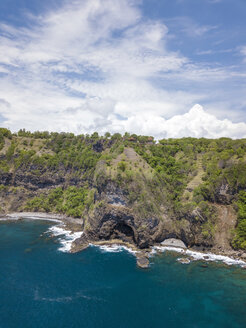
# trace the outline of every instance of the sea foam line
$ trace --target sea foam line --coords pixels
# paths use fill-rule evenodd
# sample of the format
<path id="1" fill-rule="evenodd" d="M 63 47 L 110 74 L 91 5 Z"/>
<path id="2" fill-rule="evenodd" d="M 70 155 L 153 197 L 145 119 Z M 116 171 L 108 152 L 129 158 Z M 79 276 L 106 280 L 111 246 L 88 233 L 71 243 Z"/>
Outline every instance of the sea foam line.
<path id="1" fill-rule="evenodd" d="M 59 251 L 66 252 L 70 252 L 73 243 L 76 239 L 80 238 L 84 231 L 74 232 L 65 229 L 64 225 L 61 220 L 53 218 L 49 218 L 45 216 L 35 216 L 22 214 L 22 216 L 13 214 L 9 214 L 4 218 L 0 218 L 0 221 L 9 221 L 13 220 L 14 221 L 22 219 L 38 220 L 55 222 L 60 224 L 50 227 L 46 233 L 52 234 L 52 236 L 62 236 L 64 237 L 58 239 L 62 246 L 58 249 Z"/>
<path id="2" fill-rule="evenodd" d="M 48 233 L 52 234 L 53 237 L 61 236 L 63 237 L 58 239 L 61 245 L 62 245 L 58 250 L 62 252 L 70 252 L 72 247 L 73 242 L 77 239 L 81 237 L 83 233 L 83 231 L 73 232 L 69 230 L 66 230 L 64 226 L 62 225 L 57 225 L 50 227 L 46 233 Z"/>
<path id="3" fill-rule="evenodd" d="M 49 221 L 54 222 L 61 223 L 61 220 L 50 218 L 41 217 L 31 216 L 24 216 L 21 218 L 25 219 L 36 220 Z"/>
<path id="4" fill-rule="evenodd" d="M 133 249 L 128 247 L 124 245 L 115 244 L 109 245 L 104 245 L 90 244 L 92 243 L 88 244 L 93 247 L 97 247 L 98 248 L 104 253 L 118 253 L 124 251 L 126 251 L 134 255 L 136 255 L 137 251 L 133 250 Z"/>
<path id="5" fill-rule="evenodd" d="M 53 218 L 49 218 L 45 216 L 37 216 L 27 215 L 23 215 L 7 214 L 6 217 L 2 218 L 0 218 L 0 221 L 16 221 L 24 219 L 36 220 L 49 221 L 54 222 L 61 223 L 61 220 Z"/>
<path id="6" fill-rule="evenodd" d="M 187 255 L 192 258 L 192 260 L 196 261 L 197 260 L 211 261 L 218 262 L 222 262 L 228 265 L 238 265 L 242 267 L 246 267 L 246 262 L 228 257 L 228 256 L 214 254 L 212 253 L 204 253 L 175 247 L 163 246 L 154 246 L 152 249 L 151 254 L 156 254 L 157 251 L 163 252 L 168 251 L 172 251 L 183 254 L 183 255 Z"/>
<path id="7" fill-rule="evenodd" d="M 49 221 L 59 223 L 62 221 L 56 219 L 52 219 L 40 217 L 21 217 L 23 218 L 17 217 L 6 217 L 4 218 L 0 218 L 0 221 L 8 222 L 9 221 L 18 221 L 22 219 L 30 220 L 34 220 Z"/>

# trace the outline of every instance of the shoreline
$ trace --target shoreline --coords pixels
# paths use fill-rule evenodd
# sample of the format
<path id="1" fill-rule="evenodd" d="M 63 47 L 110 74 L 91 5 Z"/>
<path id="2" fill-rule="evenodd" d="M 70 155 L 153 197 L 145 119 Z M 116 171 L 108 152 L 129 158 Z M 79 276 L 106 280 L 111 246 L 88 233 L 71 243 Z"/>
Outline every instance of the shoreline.
<path id="1" fill-rule="evenodd" d="M 0 221 L 16 221 L 25 219 L 36 220 L 41 220 L 54 222 L 58 223 L 63 224 L 71 230 L 75 232 L 82 228 L 84 221 L 81 219 L 77 219 L 61 214 L 54 213 L 34 212 L 12 212 L 14 213 L 9 213 L 1 215 L 0 217 Z"/>
<path id="2" fill-rule="evenodd" d="M 192 261 L 196 260 L 200 260 L 208 262 L 214 261 L 224 263 L 228 265 L 238 265 L 243 268 L 246 268 L 246 260 L 239 255 L 244 252 L 231 250 L 225 251 L 218 251 L 214 250 L 202 251 L 190 248 L 186 248 L 157 244 L 148 249 L 140 249 L 135 245 L 121 241 L 122 240 L 94 241 L 89 243 L 84 247 L 80 249 L 80 247 L 75 247 L 75 241 L 84 233 L 81 229 L 83 226 L 83 220 L 69 217 L 61 214 L 37 212 L 18 212 L 14 213 L 9 213 L 0 216 L 0 221 L 17 221 L 25 219 L 50 221 L 58 224 L 51 227 L 47 232 L 51 232 L 53 236 L 64 236 L 63 241 L 60 237 L 60 241 L 63 245 L 60 249 L 61 251 L 73 253 L 78 252 L 90 246 L 99 247 L 102 251 L 109 252 L 118 252 L 123 250 L 123 249 L 137 257 L 137 265 L 142 268 L 149 268 L 149 259 L 155 254 L 162 253 L 166 251 L 176 252 L 185 257 L 180 259 L 188 259 Z"/>
<path id="3" fill-rule="evenodd" d="M 59 223 L 63 222 L 63 218 L 60 216 L 55 215 L 51 214 L 43 213 L 38 213 L 25 212 L 21 213 L 11 213 L 0 217 L 0 220 L 3 221 L 19 221 L 25 219 L 37 220 L 41 220 L 55 222 Z"/>

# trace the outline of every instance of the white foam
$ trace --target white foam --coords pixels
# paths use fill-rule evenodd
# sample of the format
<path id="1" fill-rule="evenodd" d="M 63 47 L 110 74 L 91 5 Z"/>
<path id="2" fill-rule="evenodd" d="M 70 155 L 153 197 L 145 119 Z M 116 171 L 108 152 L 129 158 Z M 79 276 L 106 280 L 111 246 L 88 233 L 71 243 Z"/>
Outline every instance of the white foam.
<path id="1" fill-rule="evenodd" d="M 69 230 L 66 230 L 63 225 L 55 225 L 57 226 L 53 226 L 48 229 L 47 233 L 51 233 L 54 237 L 61 236 L 63 237 L 58 239 L 61 245 L 62 245 L 58 250 L 62 252 L 70 252 L 72 247 L 73 242 L 77 239 L 81 237 L 83 233 L 83 231 L 73 232 Z"/>
<path id="2" fill-rule="evenodd" d="M 189 264 L 191 262 L 190 259 L 186 258 L 178 258 L 177 261 L 183 264 Z"/>
<path id="3" fill-rule="evenodd" d="M 159 250 L 159 252 L 172 251 L 180 253 L 185 253 L 186 251 L 186 250 L 181 248 L 169 246 L 154 246 L 154 248 L 153 246 L 150 254 L 156 254 Z"/>
<path id="4" fill-rule="evenodd" d="M 157 251 L 163 252 L 168 251 L 172 251 L 186 255 L 187 255 L 193 259 L 191 260 L 201 260 L 218 262 L 222 262 L 228 265 L 238 265 L 242 267 L 246 267 L 246 262 L 228 257 L 228 256 L 221 255 L 217 255 L 212 253 L 205 253 L 188 250 L 176 247 L 162 246 L 154 246 L 152 249 L 151 253 L 152 255 L 157 253 Z"/>
<path id="5" fill-rule="evenodd" d="M 64 235 L 68 232 L 71 232 L 67 230 L 65 230 L 63 225 L 55 225 L 57 226 L 53 226 L 48 229 L 47 233 L 51 233 L 53 236 L 57 236 Z"/>
<path id="6" fill-rule="evenodd" d="M 70 252 L 73 243 L 76 239 L 80 238 L 83 233 L 83 231 L 73 232 L 69 230 L 66 230 L 64 225 L 61 221 L 61 220 L 53 218 L 49 218 L 45 216 L 38 216 L 34 215 L 34 216 L 23 213 L 21 217 L 20 214 L 14 215 L 16 214 L 10 214 L 5 217 L 7 218 L 1 218 L 1 221 L 14 220 L 20 220 L 21 218 L 25 219 L 50 221 L 54 222 L 59 223 L 59 225 L 51 226 L 46 233 L 50 233 L 51 235 L 56 237 L 58 236 L 62 236 L 64 237 L 58 239 L 62 246 L 57 250 L 59 250 L 63 252 Z"/>
<path id="7" fill-rule="evenodd" d="M 7 214 L 5 218 L 1 218 L 0 220 L 3 221 L 8 221 L 15 220 L 13 221 L 24 219 L 37 220 L 48 221 L 60 223 L 62 221 L 54 218 L 50 218 L 45 216 L 37 216 L 27 215 L 23 215 Z"/>
<path id="8" fill-rule="evenodd" d="M 127 247 L 123 245 L 114 244 L 110 245 L 102 245 L 90 244 L 90 246 L 97 247 L 103 252 L 106 253 L 108 252 L 113 253 L 118 253 L 124 251 L 124 250 L 134 255 L 138 252 L 136 251 L 131 248 Z"/>
<path id="9" fill-rule="evenodd" d="M 44 297 L 40 296 L 38 288 L 34 293 L 34 300 L 37 301 L 55 302 L 61 303 L 65 303 L 73 301 L 75 299 L 84 298 L 90 300 L 100 300 L 102 299 L 92 296 L 88 296 L 81 292 L 78 292 L 72 296 L 67 296 L 49 297 Z"/>
<path id="10" fill-rule="evenodd" d="M 15 216 L 11 217 L 7 216 L 3 218 L 0 218 L 0 221 L 7 221 L 5 222 L 10 221 L 15 221 L 21 219 L 18 217 L 13 217 Z"/>
<path id="11" fill-rule="evenodd" d="M 243 261 L 238 259 L 234 259 L 227 256 L 222 255 L 218 255 L 211 253 L 202 253 L 189 250 L 187 250 L 186 254 L 192 257 L 193 260 L 202 260 L 211 261 L 222 262 L 228 265 L 239 265 L 242 267 L 246 267 L 246 262 Z"/>
<path id="12" fill-rule="evenodd" d="M 50 218 L 43 217 L 29 216 L 25 216 L 21 217 L 24 219 L 39 220 L 48 221 L 60 223 L 61 221 L 61 220 Z"/>

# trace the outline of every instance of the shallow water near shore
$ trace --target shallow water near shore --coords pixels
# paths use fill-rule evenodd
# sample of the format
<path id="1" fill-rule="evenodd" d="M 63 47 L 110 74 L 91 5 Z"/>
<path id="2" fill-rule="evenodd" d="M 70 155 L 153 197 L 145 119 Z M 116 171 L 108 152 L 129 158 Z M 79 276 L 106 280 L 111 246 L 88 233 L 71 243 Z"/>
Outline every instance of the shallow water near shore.
<path id="1" fill-rule="evenodd" d="M 91 247 L 84 251 L 76 254 L 71 254 L 60 251 L 61 245 L 60 236 L 53 237 L 47 232 L 55 223 L 44 221 L 23 220 L 16 222 L 0 222 L 0 328 L 25 327 L 48 327 L 97 327 L 123 327 L 129 328 L 142 327 L 196 327 L 201 328 L 213 327 L 234 328 L 246 326 L 246 270 L 236 266 L 230 266 L 209 262 L 194 261 L 187 265 L 178 262 L 179 254 L 168 252 L 152 257 L 150 269 L 142 270 L 136 267 L 136 260 L 134 255 L 122 249 L 121 253 L 107 252 L 97 247 Z"/>

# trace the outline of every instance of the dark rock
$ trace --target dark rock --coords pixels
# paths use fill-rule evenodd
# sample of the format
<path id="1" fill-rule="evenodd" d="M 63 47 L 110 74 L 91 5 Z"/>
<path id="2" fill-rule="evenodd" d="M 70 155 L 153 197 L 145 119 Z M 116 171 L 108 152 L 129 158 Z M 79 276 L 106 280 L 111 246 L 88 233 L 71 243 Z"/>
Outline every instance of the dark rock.
<path id="1" fill-rule="evenodd" d="M 137 265 L 141 268 L 145 269 L 149 267 L 149 259 L 147 255 L 145 254 L 140 253 L 140 254 L 137 255 Z"/>
<path id="2" fill-rule="evenodd" d="M 207 264 L 201 264 L 200 267 L 205 268 L 209 267 L 208 266 Z"/>
<path id="3" fill-rule="evenodd" d="M 1 173 L 0 176 L 0 184 L 4 185 L 7 186 L 5 185 L 10 185 L 12 180 L 13 174 L 11 173 Z"/>
<path id="4" fill-rule="evenodd" d="M 103 150 L 103 140 L 99 140 L 94 144 L 93 145 L 93 150 L 97 152 L 102 152 Z"/>

